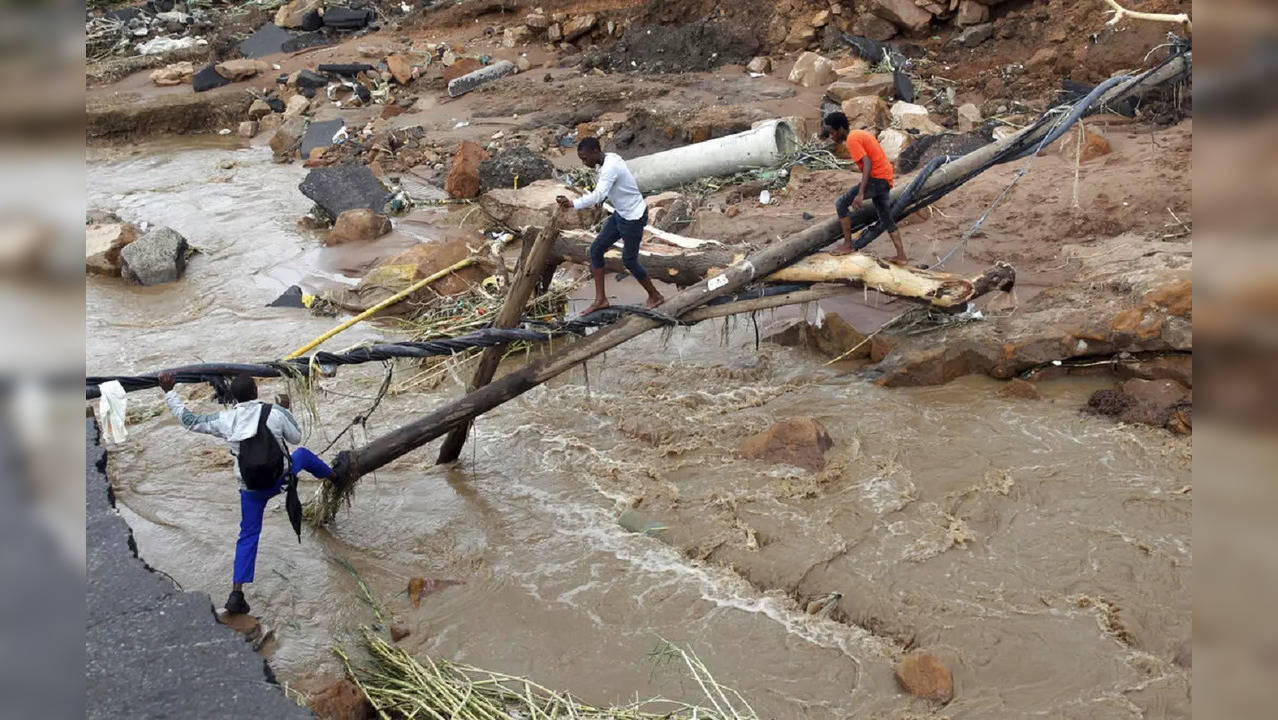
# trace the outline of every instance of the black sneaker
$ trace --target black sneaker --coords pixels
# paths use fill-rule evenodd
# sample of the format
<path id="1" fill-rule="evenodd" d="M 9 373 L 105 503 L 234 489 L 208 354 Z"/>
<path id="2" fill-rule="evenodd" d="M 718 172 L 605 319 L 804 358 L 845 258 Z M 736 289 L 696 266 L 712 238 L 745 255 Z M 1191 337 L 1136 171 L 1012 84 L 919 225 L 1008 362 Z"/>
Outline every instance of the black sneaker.
<path id="1" fill-rule="evenodd" d="M 225 606 L 227 612 L 233 614 L 248 614 L 250 611 L 250 607 L 246 601 L 242 591 L 232 591 L 229 596 Z"/>

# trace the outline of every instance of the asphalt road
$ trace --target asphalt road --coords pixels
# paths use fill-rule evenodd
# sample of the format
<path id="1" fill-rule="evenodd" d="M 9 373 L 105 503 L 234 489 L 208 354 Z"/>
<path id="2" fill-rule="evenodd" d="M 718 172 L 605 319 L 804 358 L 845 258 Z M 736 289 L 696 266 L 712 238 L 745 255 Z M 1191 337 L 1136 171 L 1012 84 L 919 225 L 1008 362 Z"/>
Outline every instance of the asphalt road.
<path id="1" fill-rule="evenodd" d="M 105 453 L 97 444 L 97 430 L 91 419 L 86 426 L 86 513 L 87 573 L 85 651 L 85 701 L 87 718 L 313 718 L 311 712 L 288 699 L 274 680 L 268 665 L 237 632 L 217 622 L 211 599 L 205 593 L 180 591 L 168 578 L 150 570 L 136 552 L 131 530 L 116 510 L 105 472 Z"/>

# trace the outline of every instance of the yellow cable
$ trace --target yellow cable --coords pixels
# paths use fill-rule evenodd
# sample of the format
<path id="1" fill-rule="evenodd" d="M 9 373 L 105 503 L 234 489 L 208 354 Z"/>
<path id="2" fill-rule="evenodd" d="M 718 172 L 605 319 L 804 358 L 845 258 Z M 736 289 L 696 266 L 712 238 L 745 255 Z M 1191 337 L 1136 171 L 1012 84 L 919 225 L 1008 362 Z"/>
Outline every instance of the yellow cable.
<path id="1" fill-rule="evenodd" d="M 475 263 L 475 259 L 468 257 L 415 283 L 404 290 L 390 297 L 337 326 L 287 355 L 284 359 L 290 359 L 298 357 L 308 352 L 327 340 L 380 311 L 400 301 L 411 294 L 431 283 L 459 270 L 463 269 Z"/>

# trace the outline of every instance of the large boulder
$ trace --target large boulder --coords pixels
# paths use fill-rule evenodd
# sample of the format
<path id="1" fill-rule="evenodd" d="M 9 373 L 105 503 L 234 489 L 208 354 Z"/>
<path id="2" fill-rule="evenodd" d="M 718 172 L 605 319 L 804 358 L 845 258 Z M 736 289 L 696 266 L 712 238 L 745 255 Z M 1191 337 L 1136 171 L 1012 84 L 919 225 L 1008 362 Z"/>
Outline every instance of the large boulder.
<path id="1" fill-rule="evenodd" d="M 920 7 L 912 0 L 871 0 L 870 9 L 872 13 L 892 23 L 901 29 L 914 32 L 920 31 L 929 26 L 933 18 L 933 14 Z"/>
<path id="2" fill-rule="evenodd" d="M 287 118 L 275 132 L 270 141 L 269 145 L 277 161 L 287 161 L 295 157 L 308 127 L 308 120 L 301 116 L 292 116 Z"/>
<path id="3" fill-rule="evenodd" d="M 90 273 L 114 276 L 119 276 L 121 267 L 121 251 L 137 239 L 136 229 L 131 224 L 118 222 L 98 223 L 86 226 L 86 271 Z"/>
<path id="4" fill-rule="evenodd" d="M 971 0 L 960 0 L 959 6 L 955 19 L 955 24 L 961 27 L 966 27 L 983 23 L 988 22 L 990 13 L 987 5 Z"/>
<path id="5" fill-rule="evenodd" d="M 291 0 L 278 9 L 274 18 L 274 24 L 283 28 L 302 28 L 306 17 L 314 12 L 318 12 L 325 5 L 325 0 Z"/>
<path id="6" fill-rule="evenodd" d="M 366 208 L 356 208 L 341 213 L 337 218 L 333 228 L 325 239 L 325 244 L 332 245 L 354 242 L 365 242 L 373 240 L 390 232 L 392 228 L 391 222 L 386 216 Z"/>
<path id="7" fill-rule="evenodd" d="M 338 165 L 312 169 L 299 186 L 299 190 L 335 219 L 349 209 L 366 208 L 380 213 L 391 198 L 390 194 L 369 168 L 363 165 Z"/>
<path id="8" fill-rule="evenodd" d="M 214 66 L 217 73 L 228 80 L 239 81 L 251 78 L 260 73 L 269 72 L 273 69 L 271 64 L 261 60 L 244 58 L 228 60 L 218 63 Z"/>
<path id="9" fill-rule="evenodd" d="M 850 127 L 854 129 L 867 128 L 874 133 L 890 124 L 888 107 L 881 97 L 874 95 L 848 98 L 841 103 L 842 110 L 848 119 Z"/>
<path id="10" fill-rule="evenodd" d="M 422 243 L 381 262 L 369 272 L 353 290 L 339 292 L 333 299 L 339 306 L 352 311 L 361 311 L 383 301 L 418 281 L 435 274 L 469 257 L 475 252 L 481 252 L 486 243 L 483 237 L 475 233 L 458 231 L 450 234 L 443 241 Z M 444 295 L 456 295 L 467 291 L 482 282 L 490 273 L 492 267 L 480 261 L 471 266 L 448 274 L 387 309 L 391 313 L 410 310 L 421 300 Z"/>
<path id="11" fill-rule="evenodd" d="M 816 53 L 810 52 L 804 52 L 797 60 L 788 78 L 790 82 L 806 87 L 817 87 L 826 86 L 833 82 L 837 77 L 832 61 Z"/>
<path id="12" fill-rule="evenodd" d="M 176 281 L 184 274 L 189 246 L 185 238 L 169 227 L 156 227 L 122 249 L 120 253 L 121 263 L 121 274 L 126 280 L 143 285 L 155 285 Z"/>
<path id="13" fill-rule="evenodd" d="M 445 182 L 445 190 L 453 199 L 473 198 L 479 195 L 481 188 L 480 165 L 491 156 L 482 146 L 470 141 L 463 141 L 459 145 L 451 163 L 450 169 Z"/>
<path id="14" fill-rule="evenodd" d="M 890 97 L 895 94 L 894 76 L 889 73 L 871 73 L 858 76 L 846 75 L 828 86 L 826 92 L 826 97 L 838 104 L 853 97 L 876 96 L 882 98 Z"/>
<path id="15" fill-rule="evenodd" d="M 824 453 L 834 445 L 826 429 L 818 420 L 808 417 L 782 419 L 763 432 L 744 438 L 738 448 L 738 454 L 745 458 L 792 465 L 815 471 L 824 468 L 826 463 Z"/>
<path id="16" fill-rule="evenodd" d="M 765 341 L 785 346 L 805 348 L 830 357 L 840 357 L 847 353 L 843 359 L 865 358 L 869 356 L 870 346 L 864 335 L 836 313 L 828 313 L 819 325 L 815 325 L 805 320 L 799 320 L 790 324 L 784 329 L 767 337 Z"/>
<path id="17" fill-rule="evenodd" d="M 171 86 L 191 83 L 195 70 L 192 61 L 181 61 L 150 72 L 149 78 L 156 86 Z"/>
<path id="18" fill-rule="evenodd" d="M 519 229 L 531 226 L 544 227 L 556 209 L 556 197 L 562 195 L 573 197 L 579 194 L 567 186 L 555 180 L 541 180 L 516 189 L 503 188 L 491 190 L 480 197 L 480 207 L 498 222 L 510 228 Z M 568 213 L 563 217 L 565 229 L 580 229 L 588 227 L 601 216 L 597 208 L 589 211 Z"/>
<path id="19" fill-rule="evenodd" d="M 519 146 L 502 152 L 481 162 L 478 168 L 481 192 L 497 188 L 516 187 L 551 178 L 554 173 L 554 167 L 546 158 L 527 147 Z"/>
<path id="20" fill-rule="evenodd" d="M 940 703 L 948 703 L 954 697 L 954 685 L 951 671 L 939 657 L 927 651 L 917 650 L 905 656 L 895 667 L 895 676 L 902 689 L 913 695 Z"/>
<path id="21" fill-rule="evenodd" d="M 410 55 L 401 53 L 395 53 L 386 57 L 387 68 L 398 84 L 403 85 L 409 84 L 414 78 L 413 72 L 414 72 L 415 59 Z"/>
<path id="22" fill-rule="evenodd" d="M 906 131 L 926 135 L 945 133 L 946 129 L 931 119 L 927 107 L 903 101 L 897 101 L 890 109 L 889 113 L 891 117 L 892 126 Z"/>
<path id="23" fill-rule="evenodd" d="M 587 13 L 570 18 L 562 26 L 563 38 L 564 42 L 572 42 L 593 30 L 598 22 L 598 16 L 593 13 Z"/>
<path id="24" fill-rule="evenodd" d="M 886 156 L 890 162 L 896 164 L 904 150 L 914 141 L 911 135 L 899 129 L 889 128 L 880 132 L 877 139 Z"/>

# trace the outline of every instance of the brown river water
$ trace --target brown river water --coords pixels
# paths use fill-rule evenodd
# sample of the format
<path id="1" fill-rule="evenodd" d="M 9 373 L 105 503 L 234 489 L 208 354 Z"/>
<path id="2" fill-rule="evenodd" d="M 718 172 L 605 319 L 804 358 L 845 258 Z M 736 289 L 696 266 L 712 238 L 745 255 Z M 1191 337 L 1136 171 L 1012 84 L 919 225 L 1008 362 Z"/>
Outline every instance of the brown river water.
<path id="1" fill-rule="evenodd" d="M 1101 380 L 1070 379 L 1043 384 L 1044 402 L 999 398 L 993 380 L 969 377 L 942 387 L 885 390 L 798 350 L 756 344 L 749 320 L 643 336 L 481 417 L 458 465 L 436 468 L 434 443 L 362 480 L 349 511 L 298 545 L 278 500 L 268 508 L 255 582 L 247 593 L 256 613 L 273 632 L 271 663 L 281 683 L 315 691 L 342 673 L 332 645 L 357 646 L 358 628 L 376 621 L 352 569 L 391 619 L 412 629 L 402 645 L 417 652 L 520 675 L 600 704 L 657 696 L 704 703 L 695 682 L 647 657 L 662 638 L 694 651 L 719 681 L 739 690 L 762 718 L 1189 718 L 1190 675 L 1171 660 L 1191 634 L 1191 447 L 1158 429 L 1118 426 L 1076 410 Z M 295 223 L 310 204 L 295 188 L 306 172 L 227 139 L 89 152 L 89 206 L 176 229 L 202 250 L 179 283 L 145 289 L 91 276 L 87 282 L 87 372 L 124 373 L 195 361 L 253 361 L 279 357 L 330 327 L 334 319 L 264 306 L 294 281 L 318 289 L 352 281 L 342 273 L 368 260 L 347 249 L 327 249 Z M 240 510 L 229 457 L 220 441 L 185 433 L 165 412 L 157 390 L 130 396 L 131 438 L 111 453 L 109 472 L 143 558 L 189 590 L 207 590 L 219 604 L 227 590 Z M 826 470 L 815 473 L 733 457 L 740 439 L 794 414 L 817 418 L 836 440 Z M 318 451 L 367 405 L 381 380 L 381 367 L 366 365 L 322 382 L 319 423 L 309 423 L 307 444 Z M 955 672 L 956 698 L 942 709 L 899 692 L 892 674 L 895 659 L 916 646 L 941 654 Z M 460 395 L 452 380 L 429 392 L 389 395 L 367 426 L 372 437 Z M 367 254 L 441 236 L 448 211 L 421 211 Z M 638 500 L 645 515 L 670 527 L 654 537 L 628 533 L 617 518 Z M 410 576 L 461 582 L 443 587 L 412 607 L 405 591 Z M 331 350 L 394 334 L 365 324 L 326 344 Z M 806 615 L 806 601 L 837 591 L 844 597 L 829 618 Z M 206 389 L 186 388 L 196 408 L 215 409 Z"/>

